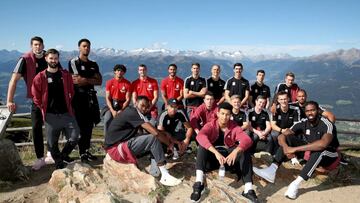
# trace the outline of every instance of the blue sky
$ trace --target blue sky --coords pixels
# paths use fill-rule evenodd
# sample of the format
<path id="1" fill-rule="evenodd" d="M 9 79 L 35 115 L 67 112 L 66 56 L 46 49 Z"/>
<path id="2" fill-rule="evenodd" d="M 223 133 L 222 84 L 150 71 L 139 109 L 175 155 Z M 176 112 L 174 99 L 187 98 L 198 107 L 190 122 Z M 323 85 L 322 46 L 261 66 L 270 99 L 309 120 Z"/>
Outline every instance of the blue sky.
<path id="1" fill-rule="evenodd" d="M 140 48 L 163 48 L 175 50 L 205 50 L 209 49 L 230 51 L 239 50 L 251 54 L 266 54 L 289 53 L 295 56 L 304 56 L 332 51 L 337 49 L 360 48 L 360 1 L 302 1 L 298 0 L 278 1 L 263 0 L 243 1 L 213 1 L 195 0 L 167 1 L 163 0 L 123 1 L 108 0 L 100 1 L 91 0 L 85 1 L 40 1 L 2 0 L 0 4 L 0 49 L 16 50 L 25 51 L 29 48 L 29 39 L 36 34 L 43 37 L 47 48 L 55 47 L 64 50 L 75 50 L 79 39 L 85 37 L 92 41 L 92 47 L 98 48 L 103 47 L 130 50 Z"/>

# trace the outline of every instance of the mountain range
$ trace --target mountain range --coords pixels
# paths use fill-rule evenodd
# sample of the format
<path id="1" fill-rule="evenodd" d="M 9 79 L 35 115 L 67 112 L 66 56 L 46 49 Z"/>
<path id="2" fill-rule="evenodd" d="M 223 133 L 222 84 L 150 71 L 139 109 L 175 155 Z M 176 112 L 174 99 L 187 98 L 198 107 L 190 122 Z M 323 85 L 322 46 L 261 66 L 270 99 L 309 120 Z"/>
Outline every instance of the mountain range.
<path id="1" fill-rule="evenodd" d="M 104 91 L 105 81 L 112 77 L 112 67 L 117 63 L 125 64 L 128 69 L 126 76 L 129 80 L 134 80 L 137 76 L 137 66 L 142 63 L 147 64 L 149 75 L 157 79 L 160 83 L 161 79 L 167 76 L 167 66 L 171 63 L 176 63 L 178 67 L 178 75 L 183 78 L 190 75 L 191 62 L 199 62 L 201 65 L 201 75 L 205 77 L 210 77 L 210 68 L 212 64 L 219 64 L 222 68 L 221 77 L 225 80 L 229 78 L 233 75 L 232 65 L 236 62 L 241 62 L 244 66 L 244 70 L 243 74 L 252 84 L 255 80 L 256 70 L 263 69 L 266 71 L 266 82 L 273 92 L 276 85 L 284 80 L 284 75 L 290 71 L 295 73 L 297 83 L 308 92 L 309 98 L 318 101 L 326 108 L 335 113 L 337 117 L 354 118 L 360 118 L 360 85 L 360 50 L 354 48 L 346 50 L 339 50 L 332 52 L 306 57 L 294 57 L 288 54 L 266 55 L 249 55 L 240 51 L 233 52 L 208 50 L 204 51 L 185 51 L 162 49 L 151 49 L 145 48 L 133 50 L 121 50 L 110 48 L 93 49 L 90 58 L 94 60 L 99 64 L 100 70 L 103 75 L 103 86 L 98 90 L 100 96 L 104 96 Z M 0 50 L 0 98 L 6 101 L 7 88 L 11 73 L 19 57 L 23 53 L 16 51 Z M 78 51 L 60 51 L 60 57 L 62 66 L 67 68 L 67 61 L 73 57 L 77 56 Z M 25 102 L 20 102 L 25 100 L 25 92 L 24 83 L 20 81 L 16 93 L 16 101 L 24 106 Z M 20 111 L 29 111 L 22 107 Z M 103 103 L 103 98 L 98 99 Z"/>

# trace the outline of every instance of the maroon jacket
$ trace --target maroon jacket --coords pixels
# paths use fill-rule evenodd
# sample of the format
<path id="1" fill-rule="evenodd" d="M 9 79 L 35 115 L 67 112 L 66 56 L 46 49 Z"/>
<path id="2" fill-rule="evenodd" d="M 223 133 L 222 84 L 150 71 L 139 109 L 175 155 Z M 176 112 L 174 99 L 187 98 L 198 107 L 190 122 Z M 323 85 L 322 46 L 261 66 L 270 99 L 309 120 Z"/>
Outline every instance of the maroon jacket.
<path id="1" fill-rule="evenodd" d="M 31 89 L 32 83 L 34 78 L 36 74 L 36 59 L 34 53 L 31 51 L 26 53 L 22 56 L 26 62 L 26 73 L 23 77 L 27 87 L 27 96 L 28 98 L 32 98 Z"/>
<path id="2" fill-rule="evenodd" d="M 196 128 L 200 129 L 201 128 L 199 125 L 201 121 L 202 125 L 203 126 L 207 123 L 217 118 L 217 114 L 218 108 L 215 102 L 213 106 L 210 111 L 206 108 L 205 103 L 203 103 L 192 111 L 190 118 L 190 122 L 191 126 L 194 130 Z"/>
<path id="3" fill-rule="evenodd" d="M 253 142 L 249 136 L 236 124 L 236 122 L 230 120 L 228 124 L 228 128 L 224 133 L 224 142 L 225 146 L 230 147 L 228 148 L 235 146 L 237 141 L 238 142 L 240 143 L 236 146 L 242 149 L 243 151 L 247 150 L 251 146 Z M 212 146 L 212 142 L 213 143 L 218 139 L 219 133 L 219 128 L 218 119 L 214 119 L 206 124 L 200 131 L 196 138 L 196 139 L 200 145 L 206 149 L 207 149 Z"/>
<path id="4" fill-rule="evenodd" d="M 31 87 L 31 91 L 33 96 L 33 100 L 35 104 L 36 105 L 41 109 L 43 116 L 44 120 L 45 118 L 48 102 L 48 82 L 46 74 L 46 69 L 36 75 L 34 79 Z M 74 90 L 72 78 L 70 74 L 67 70 L 59 69 L 60 70 L 62 74 L 63 82 L 64 94 L 67 107 L 67 109 L 70 115 L 74 115 L 73 109 L 71 103 L 74 94 Z"/>

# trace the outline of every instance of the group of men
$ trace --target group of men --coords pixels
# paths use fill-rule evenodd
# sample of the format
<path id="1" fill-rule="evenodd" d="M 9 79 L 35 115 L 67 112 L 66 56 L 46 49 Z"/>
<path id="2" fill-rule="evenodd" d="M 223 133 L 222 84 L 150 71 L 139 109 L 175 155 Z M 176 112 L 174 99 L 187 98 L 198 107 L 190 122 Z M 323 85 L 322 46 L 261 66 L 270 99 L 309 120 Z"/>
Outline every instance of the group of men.
<path id="1" fill-rule="evenodd" d="M 104 121 L 105 149 L 113 160 L 123 163 L 137 163 L 137 157 L 149 153 L 151 158 L 150 175 L 161 176 L 160 183 L 169 186 L 179 185 L 182 181 L 170 175 L 166 167 L 166 154 L 172 154 L 174 160 L 184 153 L 191 151 L 190 143 L 195 140 L 197 147 L 195 181 L 190 199 L 195 202 L 199 201 L 204 190 L 204 174 L 221 166 L 234 171 L 244 182 L 243 196 L 254 202 L 258 201 L 252 182 L 253 172 L 273 184 L 278 166 L 287 159 L 303 158 L 307 161 L 298 178 L 290 184 L 285 194 L 289 199 L 295 199 L 301 181 L 309 179 L 317 166 L 332 167 L 338 163 L 339 157 L 337 150 L 339 145 L 334 124 L 335 118 L 332 113 L 321 108 L 313 101 L 306 102 L 306 91 L 299 88 L 294 82 L 295 76 L 292 72 L 285 75 L 285 83 L 280 83 L 276 88 L 274 98 L 271 102 L 270 88 L 264 84 L 265 70 L 258 70 L 255 83 L 251 86 L 242 75 L 243 66 L 240 62 L 233 65 L 234 76 L 225 81 L 220 78 L 220 65 L 211 66 L 211 76 L 207 79 L 200 76 L 200 63 L 193 63 L 191 67 L 191 75 L 184 81 L 176 75 L 177 69 L 176 64 L 169 64 L 168 69 L 169 76 L 161 80 L 160 89 L 164 106 L 159 110 L 157 106 L 159 95 L 159 87 L 156 80 L 148 76 L 146 64 L 138 65 L 139 78 L 130 83 L 125 77 L 126 65 L 116 64 L 113 69 L 114 77 L 106 82 L 106 107 L 102 111 Z M 100 120 L 99 107 L 94 86 L 102 84 L 102 78 L 97 64 L 88 58 L 91 42 L 84 38 L 78 42 L 79 56 L 69 61 L 68 71 L 62 68 L 59 62 L 59 52 L 53 48 L 43 52 L 43 40 L 39 37 L 33 37 L 31 41 L 32 51 L 23 55 L 17 64 L 9 84 L 7 106 L 11 111 L 15 111 L 14 95 L 17 81 L 23 76 L 27 86 L 28 95 L 33 101 L 32 114 L 34 143 L 36 154 L 38 158 L 33 167 L 36 171 L 45 164 L 42 130 L 42 124 L 44 120 L 48 144 L 48 148 L 57 168 L 62 168 L 72 160 L 68 155 L 78 143 L 81 160 L 88 162 L 97 158 L 89 152 L 92 129 Z M 267 168 L 262 169 L 252 166 L 252 155 L 258 151 L 266 151 L 274 156 L 274 162 Z M 61 152 L 59 151 L 58 140 L 62 131 L 68 140 Z"/>

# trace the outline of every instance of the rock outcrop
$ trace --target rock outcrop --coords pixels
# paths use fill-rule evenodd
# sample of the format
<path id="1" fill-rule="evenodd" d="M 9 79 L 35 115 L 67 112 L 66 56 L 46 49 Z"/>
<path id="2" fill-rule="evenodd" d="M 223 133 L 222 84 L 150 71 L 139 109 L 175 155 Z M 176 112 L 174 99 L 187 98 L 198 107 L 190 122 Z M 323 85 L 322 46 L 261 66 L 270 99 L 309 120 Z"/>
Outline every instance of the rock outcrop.
<path id="1" fill-rule="evenodd" d="M 30 172 L 30 169 L 24 166 L 22 162 L 16 147 L 14 143 L 11 140 L 7 139 L 0 139 L 0 175 L 0 180 L 6 181 L 23 180 L 28 180 Z"/>

